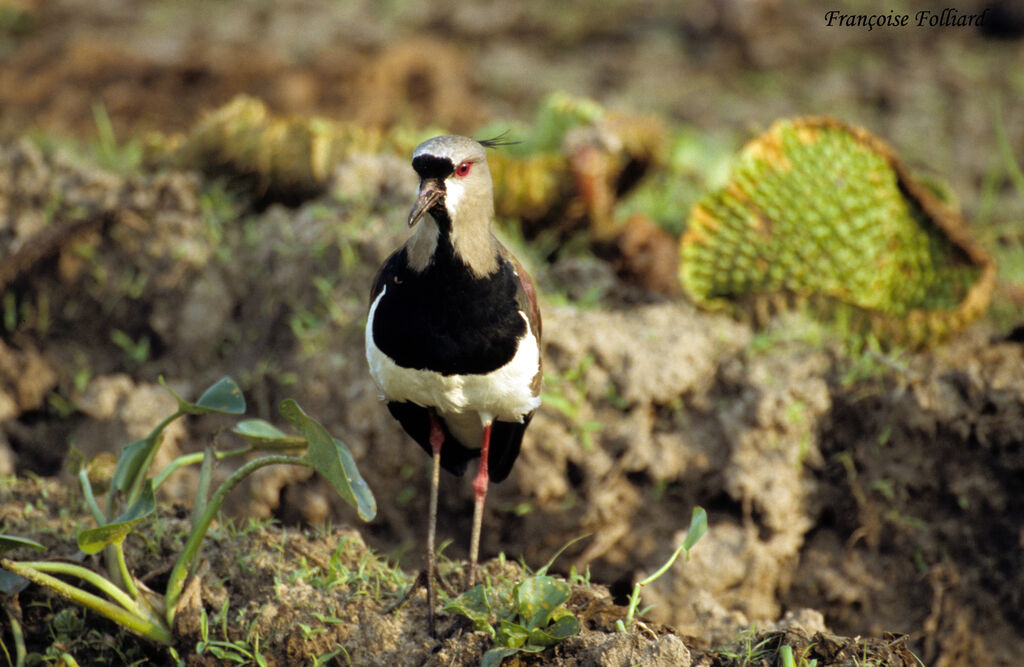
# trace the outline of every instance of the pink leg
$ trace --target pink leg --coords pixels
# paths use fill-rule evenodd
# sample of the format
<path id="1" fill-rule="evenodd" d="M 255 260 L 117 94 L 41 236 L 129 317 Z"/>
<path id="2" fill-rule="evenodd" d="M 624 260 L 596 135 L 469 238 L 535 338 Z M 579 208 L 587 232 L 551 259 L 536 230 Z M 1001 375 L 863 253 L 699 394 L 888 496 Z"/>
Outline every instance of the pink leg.
<path id="1" fill-rule="evenodd" d="M 477 474 L 472 483 L 475 499 L 473 522 L 470 550 L 470 563 L 469 584 L 470 588 L 475 584 L 482 522 L 482 514 L 489 483 L 488 462 L 489 443 L 491 430 L 491 422 L 484 425 L 481 447 L 480 460 Z"/>

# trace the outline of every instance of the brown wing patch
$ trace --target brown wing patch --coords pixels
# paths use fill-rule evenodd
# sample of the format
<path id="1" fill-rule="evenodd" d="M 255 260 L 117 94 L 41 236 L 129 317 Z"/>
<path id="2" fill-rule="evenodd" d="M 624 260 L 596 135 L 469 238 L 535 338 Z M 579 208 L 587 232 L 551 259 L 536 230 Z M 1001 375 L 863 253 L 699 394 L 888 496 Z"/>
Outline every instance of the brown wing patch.
<path id="1" fill-rule="evenodd" d="M 522 266 L 518 259 L 506 251 L 506 256 L 513 265 L 519 281 L 519 289 L 517 293 L 517 301 L 521 310 L 526 313 L 530 327 L 536 337 L 539 347 L 541 343 L 542 331 L 542 320 L 535 287 L 531 277 Z M 538 370 L 531 383 L 531 393 L 535 396 L 540 394 L 542 383 L 542 358 L 538 364 Z"/>
<path id="2" fill-rule="evenodd" d="M 526 313 L 530 325 L 539 343 L 541 339 L 542 329 L 542 321 L 534 283 L 517 258 L 508 253 L 507 257 L 512 263 L 518 277 L 521 291 L 517 296 L 521 309 Z"/>

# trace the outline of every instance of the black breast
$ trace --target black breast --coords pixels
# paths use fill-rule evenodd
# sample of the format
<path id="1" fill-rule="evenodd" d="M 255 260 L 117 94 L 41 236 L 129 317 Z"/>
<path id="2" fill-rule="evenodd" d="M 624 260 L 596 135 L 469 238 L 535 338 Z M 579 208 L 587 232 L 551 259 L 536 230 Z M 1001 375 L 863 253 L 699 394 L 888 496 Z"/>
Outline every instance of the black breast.
<path id="1" fill-rule="evenodd" d="M 455 257 L 446 238 L 442 235 L 433 259 L 424 271 L 418 273 L 410 270 L 404 248 L 398 251 L 384 264 L 373 294 L 387 289 L 375 312 L 372 335 L 378 348 L 402 367 L 437 371 L 445 375 L 462 374 L 484 374 L 501 367 L 511 360 L 526 329 L 526 323 L 518 311 L 516 296 L 519 283 L 511 264 L 503 259 L 497 272 L 483 278 L 474 277 L 462 260 Z"/>

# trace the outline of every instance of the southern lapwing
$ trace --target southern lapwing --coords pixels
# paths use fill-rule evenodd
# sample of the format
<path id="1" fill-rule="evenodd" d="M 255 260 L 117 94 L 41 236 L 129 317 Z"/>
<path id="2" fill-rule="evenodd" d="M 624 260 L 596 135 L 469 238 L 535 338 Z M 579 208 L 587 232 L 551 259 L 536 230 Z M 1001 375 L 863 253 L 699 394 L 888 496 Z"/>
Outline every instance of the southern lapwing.
<path id="1" fill-rule="evenodd" d="M 470 549 L 469 586 L 475 583 L 483 508 L 489 482 L 506 479 L 519 453 L 523 434 L 540 402 L 541 368 L 540 349 L 541 319 L 533 283 L 518 261 L 491 233 L 494 212 L 493 187 L 484 149 L 502 144 L 501 140 L 477 141 L 461 136 L 438 136 L 423 143 L 414 149 L 412 166 L 420 178 L 419 194 L 407 220 L 411 228 L 419 223 L 405 244 L 387 259 L 375 277 L 364 339 L 369 369 L 394 419 L 433 459 L 425 572 L 421 573 L 427 585 L 430 633 L 434 632 L 435 529 L 440 468 L 461 476 L 472 458 L 481 458 L 473 484 L 475 503 Z"/>

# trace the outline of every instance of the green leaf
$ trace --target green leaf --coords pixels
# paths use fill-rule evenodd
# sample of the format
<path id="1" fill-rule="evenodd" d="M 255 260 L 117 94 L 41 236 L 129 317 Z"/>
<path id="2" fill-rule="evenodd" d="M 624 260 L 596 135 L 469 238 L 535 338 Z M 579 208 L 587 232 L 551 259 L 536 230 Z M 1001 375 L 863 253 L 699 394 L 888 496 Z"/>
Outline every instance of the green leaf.
<path id="1" fill-rule="evenodd" d="M 558 617 L 549 627 L 532 629 L 529 634 L 528 646 L 535 646 L 542 650 L 578 633 L 579 629 L 579 621 L 568 609 L 561 609 L 554 615 Z"/>
<path id="2" fill-rule="evenodd" d="M 495 632 L 490 623 L 492 615 L 499 620 L 512 620 L 515 616 L 515 607 L 513 589 L 512 584 L 501 584 L 491 587 L 479 584 L 451 600 L 445 605 L 444 610 L 449 612 L 461 614 L 473 622 L 476 629 L 488 633 L 493 637 Z"/>
<path id="3" fill-rule="evenodd" d="M 0 535 L 0 554 L 16 549 L 26 547 L 32 548 L 38 550 L 46 550 L 46 547 L 31 539 L 1 534 Z"/>
<path id="4" fill-rule="evenodd" d="M 636 584 L 641 587 L 648 585 L 664 574 L 673 564 L 681 552 L 685 552 L 685 557 L 688 562 L 690 551 L 705 533 L 707 529 L 707 517 L 706 512 L 702 507 L 696 506 L 693 510 L 690 525 L 687 536 L 684 541 L 658 570 Z M 631 603 L 630 610 L 635 610 L 636 603 Z"/>
<path id="5" fill-rule="evenodd" d="M 516 654 L 519 649 L 507 647 L 498 647 L 488 650 L 483 656 L 481 662 L 481 667 L 500 667 L 503 660 L 507 657 Z"/>
<path id="6" fill-rule="evenodd" d="M 202 394 L 196 403 L 197 406 L 216 413 L 233 414 L 241 414 L 245 412 L 246 406 L 245 400 L 241 390 L 232 378 L 225 376 Z"/>
<path id="7" fill-rule="evenodd" d="M 118 461 L 112 481 L 112 487 L 122 491 L 127 491 L 140 472 L 141 468 L 148 458 L 151 448 L 157 447 L 160 441 L 159 437 L 152 440 L 146 439 L 136 441 L 124 447 Z"/>
<path id="8" fill-rule="evenodd" d="M 0 596 L 13 596 L 25 588 L 29 583 L 27 579 L 5 570 L 0 570 Z M 0 555 L 12 550 L 26 547 L 38 550 L 45 551 L 46 547 L 36 541 L 26 538 L 0 534 Z"/>
<path id="9" fill-rule="evenodd" d="M 169 387 L 162 377 L 157 378 L 161 385 L 177 400 L 179 412 L 196 415 L 213 413 L 222 414 L 243 414 L 246 407 L 244 396 L 235 381 L 229 377 L 225 376 L 205 391 L 195 403 L 190 403 L 181 397 Z"/>
<path id="10" fill-rule="evenodd" d="M 320 423 L 307 415 L 293 399 L 286 399 L 279 408 L 282 415 L 292 423 L 309 444 L 303 459 L 323 476 L 349 504 L 356 508 L 358 515 L 365 521 L 371 521 L 376 515 L 376 502 L 372 493 L 360 474 L 349 450 L 342 442 L 332 437 Z"/>
<path id="11" fill-rule="evenodd" d="M 689 552 L 707 531 L 707 515 L 705 510 L 698 506 L 693 509 L 690 526 L 686 537 L 682 545 L 687 554 L 688 559 Z"/>
<path id="12" fill-rule="evenodd" d="M 81 531 L 77 537 L 78 546 L 85 553 L 91 555 L 103 550 L 106 546 L 122 542 L 135 526 L 155 510 L 155 501 L 152 480 L 148 479 L 143 483 L 141 496 L 124 514 L 108 524 Z"/>
<path id="13" fill-rule="evenodd" d="M 5 596 L 9 597 L 15 595 L 25 588 L 30 582 L 26 579 L 20 576 L 7 571 L 0 568 L 0 601 Z"/>
<path id="14" fill-rule="evenodd" d="M 528 629 L 519 624 L 506 620 L 500 621 L 499 642 L 502 645 L 517 649 L 522 647 L 528 642 L 530 634 Z"/>
<path id="15" fill-rule="evenodd" d="M 263 450 L 280 450 L 293 449 L 306 446 L 306 440 L 302 437 L 285 433 L 263 419 L 250 419 L 239 422 L 231 431 L 242 436 L 255 448 Z"/>
<path id="16" fill-rule="evenodd" d="M 533 576 L 522 581 L 516 589 L 519 613 L 528 629 L 542 628 L 548 625 L 549 620 L 556 609 L 567 601 L 571 594 L 571 590 L 567 583 L 549 576 Z"/>
<path id="17" fill-rule="evenodd" d="M 487 599 L 484 591 L 484 587 L 481 583 L 451 600 L 444 606 L 443 611 L 460 614 L 473 622 L 475 629 L 483 631 L 493 636 L 494 631 L 489 622 L 490 611 Z"/>
<path id="18" fill-rule="evenodd" d="M 28 585 L 28 580 L 20 576 L 5 570 L 0 570 L 0 596 L 14 596 Z M 45 551 L 46 547 L 31 539 L 0 534 L 0 555 L 12 550 L 23 548 L 30 548 Z"/>

